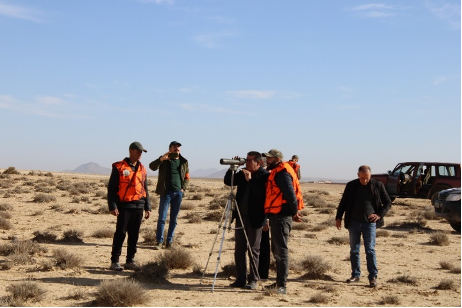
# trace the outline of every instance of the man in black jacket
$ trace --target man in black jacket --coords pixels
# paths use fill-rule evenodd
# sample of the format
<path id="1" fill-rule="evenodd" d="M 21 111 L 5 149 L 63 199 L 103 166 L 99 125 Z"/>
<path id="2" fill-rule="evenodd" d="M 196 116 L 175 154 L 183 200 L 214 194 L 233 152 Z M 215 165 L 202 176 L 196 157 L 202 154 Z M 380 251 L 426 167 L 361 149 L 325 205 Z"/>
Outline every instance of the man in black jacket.
<path id="1" fill-rule="evenodd" d="M 265 185 L 269 172 L 262 167 L 262 155 L 258 152 L 252 151 L 247 154 L 246 163 L 246 167 L 235 174 L 233 183 L 237 188 L 236 198 L 237 208 L 233 212 L 233 219 L 236 219 L 235 230 L 235 249 L 236 279 L 230 286 L 239 288 L 256 289 L 259 278 L 258 272 L 260 248 L 260 243 L 262 232 L 262 228 L 266 223 L 266 217 L 264 212 L 265 192 Z M 224 179 L 224 183 L 230 186 L 232 175 L 235 171 L 230 168 L 225 175 Z M 251 250 L 249 254 L 250 271 L 247 277 L 247 266 L 246 255 L 248 248 L 245 233 L 247 236 Z M 239 160 L 239 157 L 234 158 Z M 240 216 L 238 215 L 238 209 Z"/>
<path id="2" fill-rule="evenodd" d="M 143 217 L 143 209 L 145 212 L 144 218 L 149 219 L 151 210 L 147 182 L 147 175 L 145 167 L 141 164 L 140 159 L 143 152 L 147 152 L 139 142 L 133 142 L 129 147 L 129 156 L 121 161 L 114 163 L 108 185 L 108 191 L 107 198 L 110 213 L 117 217 L 116 230 L 113 240 L 111 259 L 111 269 L 117 271 L 122 271 L 123 269 L 119 263 L 122 247 L 126 235 L 128 232 L 128 242 L 125 269 L 132 269 L 136 268 L 136 264 L 134 260 L 141 222 Z"/>
<path id="3" fill-rule="evenodd" d="M 364 165 L 359 167 L 358 172 L 358 179 L 349 182 L 346 186 L 341 200 L 338 207 L 336 217 L 336 227 L 340 229 L 343 215 L 345 212 L 345 219 L 344 226 L 348 229 L 350 240 L 350 259 L 352 271 L 351 278 L 347 279 L 348 283 L 359 281 L 361 272 L 360 269 L 360 238 L 362 233 L 366 252 L 367 268 L 369 273 L 368 278 L 371 287 L 377 287 L 377 277 L 378 271 L 375 250 L 376 228 L 381 228 L 384 224 L 383 218 L 391 207 L 391 201 L 383 184 L 379 181 L 371 179 L 371 170 L 369 166 Z"/>

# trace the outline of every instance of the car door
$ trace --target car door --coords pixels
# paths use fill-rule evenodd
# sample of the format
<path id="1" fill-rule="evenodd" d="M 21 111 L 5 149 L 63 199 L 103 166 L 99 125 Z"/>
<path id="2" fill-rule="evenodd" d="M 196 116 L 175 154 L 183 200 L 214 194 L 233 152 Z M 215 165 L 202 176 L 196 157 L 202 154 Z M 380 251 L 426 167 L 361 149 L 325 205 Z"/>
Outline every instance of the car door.
<path id="1" fill-rule="evenodd" d="M 401 170 L 402 164 L 398 164 L 391 173 L 390 171 L 389 174 L 386 187 L 387 191 L 390 195 L 399 195 L 399 176 L 401 172 Z"/>

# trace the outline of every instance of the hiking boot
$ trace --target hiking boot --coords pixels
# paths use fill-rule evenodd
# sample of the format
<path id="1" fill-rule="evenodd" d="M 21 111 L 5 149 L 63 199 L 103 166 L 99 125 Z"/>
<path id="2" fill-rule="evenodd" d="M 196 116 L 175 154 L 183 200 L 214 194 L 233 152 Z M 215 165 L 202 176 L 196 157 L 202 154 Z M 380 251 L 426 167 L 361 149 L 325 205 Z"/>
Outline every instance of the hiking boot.
<path id="1" fill-rule="evenodd" d="M 140 267 L 139 266 L 134 260 L 130 260 L 132 261 L 127 261 L 124 266 L 124 269 L 129 270 L 134 270 Z"/>
<path id="2" fill-rule="evenodd" d="M 246 286 L 245 282 L 241 282 L 236 280 L 236 281 L 230 284 L 229 287 L 236 288 L 244 288 Z"/>
<path id="3" fill-rule="evenodd" d="M 348 279 L 345 281 L 348 283 L 356 282 L 359 282 L 360 278 L 358 277 L 352 277 Z"/>
<path id="4" fill-rule="evenodd" d="M 285 286 L 281 286 L 277 288 L 277 293 L 280 294 L 287 294 L 287 290 Z"/>
<path id="5" fill-rule="evenodd" d="M 121 263 L 115 262 L 111 264 L 110 269 L 116 271 L 123 271 L 123 269 L 121 265 L 119 264 Z"/>
<path id="6" fill-rule="evenodd" d="M 167 244 L 166 242 L 165 249 L 170 249 L 172 246 L 172 242 L 168 242 Z"/>
<path id="7" fill-rule="evenodd" d="M 370 287 L 377 287 L 377 280 L 378 279 L 374 278 L 369 281 L 370 283 Z"/>
<path id="8" fill-rule="evenodd" d="M 244 288 L 250 290 L 256 290 L 257 286 L 257 282 L 256 281 L 252 281 L 250 282 L 247 284 L 246 284 Z"/>
<path id="9" fill-rule="evenodd" d="M 158 242 L 154 245 L 153 249 L 156 250 L 158 250 L 162 249 L 163 242 L 162 244 L 162 242 Z"/>

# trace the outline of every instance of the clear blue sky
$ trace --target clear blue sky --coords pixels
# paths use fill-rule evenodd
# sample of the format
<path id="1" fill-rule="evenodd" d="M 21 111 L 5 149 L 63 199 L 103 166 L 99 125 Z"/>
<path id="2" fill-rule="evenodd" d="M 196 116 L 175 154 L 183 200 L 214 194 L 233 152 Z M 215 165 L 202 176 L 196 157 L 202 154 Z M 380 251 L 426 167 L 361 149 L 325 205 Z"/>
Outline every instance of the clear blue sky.
<path id="1" fill-rule="evenodd" d="M 95 162 L 106 167 L 126 156 L 130 142 L 139 140 L 148 151 L 141 159 L 146 164 L 166 152 L 170 141 L 177 140 L 183 144 L 182 153 L 190 161 L 190 169 L 221 168 L 219 158 L 244 155 L 250 150 L 267 151 L 272 148 L 280 149 L 288 159 L 292 154 L 299 154 L 303 176 L 343 179 L 355 178 L 358 165 L 369 164 L 374 172 L 384 172 L 402 161 L 428 161 L 461 162 L 461 1 L 430 1 L 256 0 L 65 0 L 0 0 L 0 120 L 1 138 L 0 167 L 54 171 L 73 169 L 84 163 Z"/>

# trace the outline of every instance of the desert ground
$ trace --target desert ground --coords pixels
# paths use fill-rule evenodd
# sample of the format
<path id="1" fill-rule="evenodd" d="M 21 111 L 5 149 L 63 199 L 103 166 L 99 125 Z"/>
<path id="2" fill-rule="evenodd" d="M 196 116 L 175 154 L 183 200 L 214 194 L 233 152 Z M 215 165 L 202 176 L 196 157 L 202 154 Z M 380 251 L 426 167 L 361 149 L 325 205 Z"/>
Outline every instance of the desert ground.
<path id="1" fill-rule="evenodd" d="M 346 284 L 345 280 L 350 276 L 349 249 L 346 229 L 336 230 L 334 221 L 335 211 L 344 189 L 344 184 L 327 184 L 301 183 L 306 206 L 302 223 L 294 223 L 289 242 L 291 268 L 286 295 L 279 295 L 262 289 L 261 285 L 270 285 L 274 280 L 276 271 L 270 270 L 270 280 L 262 282 L 257 290 L 231 289 L 234 245 L 234 232 L 226 230 L 217 278 L 213 293 L 212 286 L 222 234 L 219 224 L 230 189 L 217 179 L 192 179 L 180 212 L 173 250 L 152 250 L 157 216 L 158 197 L 154 193 L 157 177 L 149 177 L 149 187 L 153 209 L 151 218 L 143 221 L 136 259 L 142 267 L 140 271 L 127 270 L 116 272 L 109 270 L 112 239 L 116 218 L 107 212 L 106 187 L 109 176 L 16 170 L 18 174 L 5 174 L 5 169 L 0 169 L 0 306 L 110 306 L 114 302 L 102 301 L 103 283 L 119 284 L 131 280 L 142 295 L 128 294 L 126 300 L 118 305 L 159 306 L 351 306 L 461 306 L 461 236 L 452 230 L 448 223 L 435 217 L 429 200 L 396 199 L 377 238 L 376 248 L 379 271 L 377 288 L 369 288 L 367 279 L 364 249 L 361 250 L 362 280 L 355 284 Z M 143 267 L 166 258 L 171 251 L 182 252 L 183 260 L 191 260 L 178 266 L 171 265 L 163 279 L 155 279 L 148 273 L 143 276 Z M 204 279 L 201 273 L 212 252 Z M 121 258 L 123 265 L 126 249 L 124 245 Z M 138 302 L 129 296 L 144 298 Z M 21 286 L 26 286 L 26 290 L 18 291 Z M 30 296 L 20 296 L 29 291 Z M 121 290 L 113 288 L 113 294 Z"/>

